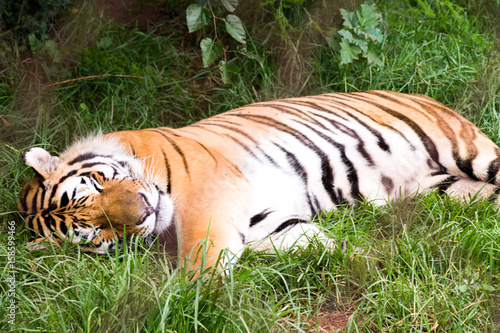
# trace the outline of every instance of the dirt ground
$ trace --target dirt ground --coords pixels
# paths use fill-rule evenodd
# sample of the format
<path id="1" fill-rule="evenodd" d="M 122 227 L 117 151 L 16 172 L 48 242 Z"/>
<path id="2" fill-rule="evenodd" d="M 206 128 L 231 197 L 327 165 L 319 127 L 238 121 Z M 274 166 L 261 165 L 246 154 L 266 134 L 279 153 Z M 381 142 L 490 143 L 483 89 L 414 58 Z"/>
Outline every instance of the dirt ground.
<path id="1" fill-rule="evenodd" d="M 147 30 L 149 27 L 168 19 L 169 13 L 166 13 L 163 7 L 158 5 L 159 1 L 149 0 L 143 0 L 139 1 L 135 0 L 96 0 L 98 7 L 103 10 L 106 15 L 117 22 L 129 27 L 137 27 L 142 30 Z"/>

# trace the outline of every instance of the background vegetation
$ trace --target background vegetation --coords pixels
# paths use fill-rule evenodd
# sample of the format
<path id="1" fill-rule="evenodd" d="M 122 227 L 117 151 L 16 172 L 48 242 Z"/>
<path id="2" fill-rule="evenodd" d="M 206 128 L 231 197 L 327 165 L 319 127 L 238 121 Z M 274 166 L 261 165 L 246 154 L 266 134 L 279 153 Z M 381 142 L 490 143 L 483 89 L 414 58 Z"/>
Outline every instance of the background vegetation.
<path id="1" fill-rule="evenodd" d="M 245 26 L 245 49 L 226 31 L 208 23 L 192 34 L 187 32 L 185 11 L 192 2 L 151 0 L 152 5 L 165 13 L 166 20 L 146 30 L 109 22 L 92 0 L 73 8 L 65 1 L 50 1 L 61 6 L 45 8 L 32 20 L 35 14 L 14 8 L 12 1 L 2 8 L 3 29 L 0 43 L 0 215 L 3 230 L 0 240 L 0 331 L 93 332 L 321 332 L 339 329 L 350 332 L 492 332 L 500 330 L 500 213 L 485 201 L 465 205 L 436 195 L 416 196 L 380 208 L 369 204 L 325 213 L 316 219 L 334 239 L 345 239 L 366 251 L 362 254 L 328 252 L 318 244 L 297 253 L 270 255 L 248 251 L 227 277 L 217 273 L 188 280 L 189 271 L 173 267 L 158 247 L 143 247 L 139 240 L 123 250 L 104 256 L 83 255 L 77 247 L 69 246 L 42 251 L 28 252 L 23 244 L 29 239 L 17 214 L 16 199 L 23 183 L 33 174 L 21 161 L 21 155 L 28 147 L 39 146 L 57 154 L 76 138 L 92 133 L 161 126 L 181 126 L 251 102 L 326 92 L 382 89 L 425 94 L 451 106 L 476 123 L 493 140 L 500 144 L 498 17 L 500 5 L 494 0 L 378 0 L 367 3 L 363 13 L 361 1 L 265 0 L 239 4 L 235 12 Z M 7 221 L 16 221 L 16 327 L 10 326 L 5 311 L 11 299 L 7 281 Z M 224 50 L 209 68 L 203 67 L 200 41 L 217 36 Z M 223 16 L 225 8 L 213 6 L 213 20 Z M 380 61 L 369 61 L 365 46 Z M 368 7 L 374 20 L 362 21 Z M 374 39 L 367 35 L 376 29 L 381 32 Z M 131 1 L 139 10 L 145 1 Z"/>

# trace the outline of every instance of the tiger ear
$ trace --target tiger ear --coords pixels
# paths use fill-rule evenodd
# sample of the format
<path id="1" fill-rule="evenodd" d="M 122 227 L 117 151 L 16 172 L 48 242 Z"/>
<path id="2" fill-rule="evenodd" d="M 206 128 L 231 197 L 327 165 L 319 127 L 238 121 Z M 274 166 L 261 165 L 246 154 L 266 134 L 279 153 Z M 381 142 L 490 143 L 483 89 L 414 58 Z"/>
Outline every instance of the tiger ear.
<path id="1" fill-rule="evenodd" d="M 23 156 L 23 160 L 26 164 L 30 166 L 41 176 L 45 179 L 49 178 L 55 171 L 58 165 L 61 161 L 59 157 L 50 155 L 50 153 L 45 150 L 41 148 L 36 147 L 28 150 Z"/>

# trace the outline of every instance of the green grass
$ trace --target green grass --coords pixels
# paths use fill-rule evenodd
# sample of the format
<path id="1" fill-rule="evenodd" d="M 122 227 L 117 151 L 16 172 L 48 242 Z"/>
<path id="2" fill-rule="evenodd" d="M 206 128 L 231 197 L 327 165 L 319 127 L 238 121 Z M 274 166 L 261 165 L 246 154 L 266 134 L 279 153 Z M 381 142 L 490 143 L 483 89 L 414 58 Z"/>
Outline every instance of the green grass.
<path id="1" fill-rule="evenodd" d="M 59 48 L 46 45 L 38 49 L 36 63 L 20 62 L 28 57 L 17 54 L 14 43 L 1 66 L 9 69 L 0 76 L 0 113 L 12 126 L 0 128 L 0 218 L 4 231 L 0 236 L 0 277 L 9 275 L 7 222 L 16 220 L 16 328 L 8 325 L 9 285 L 3 277 L 0 283 L 0 331 L 30 332 L 322 332 L 323 320 L 333 313 L 344 312 L 350 315 L 345 332 L 494 332 L 500 330 L 500 212 L 485 201 L 465 205 L 431 193 L 401 200 L 382 207 L 367 203 L 321 214 L 316 221 L 333 238 L 350 242 L 347 252 L 329 251 L 315 242 L 308 248 L 276 255 L 247 251 L 226 275 L 210 270 L 198 277 L 182 267 L 173 268 L 161 249 L 134 241 L 125 249 L 103 256 L 84 254 L 72 244 L 29 253 L 24 245 L 29 238 L 16 211 L 16 199 L 23 183 L 33 175 L 20 159 L 28 147 L 40 146 L 57 153 L 76 138 L 90 133 L 161 126 L 177 127 L 254 101 L 331 91 L 382 89 L 427 94 L 461 111 L 496 142 L 500 143 L 498 27 L 493 19 L 500 9 L 494 1 L 403 0 L 375 2 L 382 13 L 386 39 L 382 48 L 383 67 L 371 67 L 362 61 L 341 68 L 338 55 L 326 47 L 326 42 L 309 31 L 308 16 L 296 9 L 292 27 L 273 26 L 268 7 L 251 8 L 262 21 L 245 23 L 249 30 L 248 47 L 256 52 L 255 60 L 238 55 L 230 59 L 239 70 L 229 86 L 222 83 L 216 68 L 202 69 L 198 45 L 203 35 L 187 35 L 182 29 L 182 17 L 148 32 L 107 24 L 89 8 L 83 8 L 63 24 Z M 286 58 L 301 60 L 299 67 L 291 67 Z M 313 4 L 304 5 L 314 17 Z M 302 70 L 290 76 L 290 68 Z"/>

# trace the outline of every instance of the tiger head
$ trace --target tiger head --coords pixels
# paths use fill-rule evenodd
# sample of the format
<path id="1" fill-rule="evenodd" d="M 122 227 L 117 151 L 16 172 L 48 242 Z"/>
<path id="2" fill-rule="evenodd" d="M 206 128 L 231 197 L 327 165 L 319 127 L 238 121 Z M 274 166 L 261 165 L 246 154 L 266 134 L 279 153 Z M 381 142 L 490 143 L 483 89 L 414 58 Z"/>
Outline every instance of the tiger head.
<path id="1" fill-rule="evenodd" d="M 102 253 L 121 244 L 125 236 L 138 235 L 151 239 L 155 231 L 160 231 L 173 220 L 173 203 L 154 181 L 147 179 L 142 161 L 127 153 L 118 142 L 100 137 L 96 137 L 76 143 L 57 158 L 42 148 L 32 148 L 23 155 L 24 162 L 35 170 L 36 175 L 23 187 L 18 203 L 18 209 L 23 212 L 27 228 L 39 238 L 32 244 L 31 249 L 39 248 L 38 242 L 46 239 L 61 243 L 64 238 L 74 243 L 82 243 L 88 251 Z"/>

